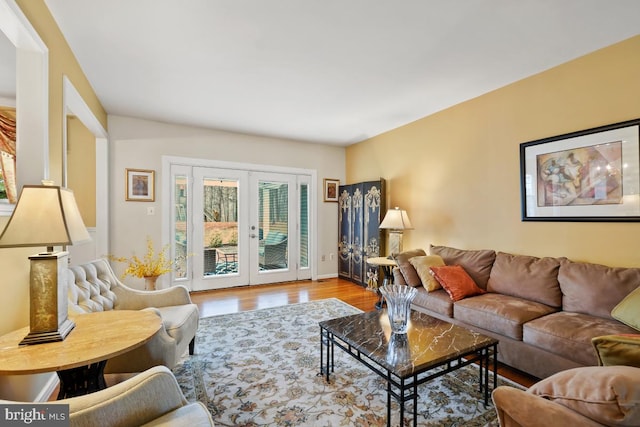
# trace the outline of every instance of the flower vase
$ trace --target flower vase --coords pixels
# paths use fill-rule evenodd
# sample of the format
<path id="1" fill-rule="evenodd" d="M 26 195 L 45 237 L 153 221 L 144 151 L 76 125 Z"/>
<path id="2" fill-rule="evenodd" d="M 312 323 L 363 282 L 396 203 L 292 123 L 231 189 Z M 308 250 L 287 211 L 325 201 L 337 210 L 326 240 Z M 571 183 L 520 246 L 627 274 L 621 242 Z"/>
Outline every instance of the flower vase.
<path id="1" fill-rule="evenodd" d="M 145 282 L 145 290 L 156 290 L 156 282 L 159 276 L 144 276 Z"/>
<path id="2" fill-rule="evenodd" d="M 386 285 L 379 288 L 380 292 L 387 302 L 387 311 L 392 332 L 398 334 L 406 334 L 411 311 L 410 306 L 418 291 L 414 287 L 403 285 L 394 285 Z"/>

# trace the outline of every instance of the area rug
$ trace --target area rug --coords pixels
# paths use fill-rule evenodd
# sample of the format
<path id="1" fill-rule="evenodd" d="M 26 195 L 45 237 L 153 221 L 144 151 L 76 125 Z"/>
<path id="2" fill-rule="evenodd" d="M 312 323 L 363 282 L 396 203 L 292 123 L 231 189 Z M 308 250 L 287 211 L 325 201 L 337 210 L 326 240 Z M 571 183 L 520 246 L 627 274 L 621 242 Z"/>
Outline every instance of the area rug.
<path id="1" fill-rule="evenodd" d="M 336 348 L 335 355 L 335 370 L 329 385 L 319 373 L 320 334 L 318 321 L 359 313 L 357 309 L 337 299 L 317 301 L 211 317 L 201 319 L 196 339 L 196 355 L 184 357 L 174 371 L 182 390 L 189 401 L 201 401 L 208 407 L 217 426 L 386 426 L 386 384 L 379 377 L 350 356 Z M 419 387 L 418 422 L 421 426 L 485 426 L 495 424 L 495 413 L 491 404 L 485 407 L 478 385 L 477 367 L 469 366 Z M 400 426 L 398 404 L 393 400 L 391 425 Z M 411 420 L 408 415 L 403 425 L 409 425 Z"/>

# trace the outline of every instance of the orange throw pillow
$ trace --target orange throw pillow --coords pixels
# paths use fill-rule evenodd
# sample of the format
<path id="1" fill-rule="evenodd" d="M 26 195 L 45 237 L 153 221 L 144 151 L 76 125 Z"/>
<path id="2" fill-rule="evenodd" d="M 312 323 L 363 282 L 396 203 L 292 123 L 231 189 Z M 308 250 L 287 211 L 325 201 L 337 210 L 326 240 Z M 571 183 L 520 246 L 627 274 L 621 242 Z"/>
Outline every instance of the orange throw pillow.
<path id="1" fill-rule="evenodd" d="M 463 268 L 459 265 L 450 266 L 432 267 L 430 269 L 432 274 L 449 295 L 453 301 L 458 301 L 467 297 L 482 294 L 487 292 L 480 288 L 479 288 L 473 280 Z"/>

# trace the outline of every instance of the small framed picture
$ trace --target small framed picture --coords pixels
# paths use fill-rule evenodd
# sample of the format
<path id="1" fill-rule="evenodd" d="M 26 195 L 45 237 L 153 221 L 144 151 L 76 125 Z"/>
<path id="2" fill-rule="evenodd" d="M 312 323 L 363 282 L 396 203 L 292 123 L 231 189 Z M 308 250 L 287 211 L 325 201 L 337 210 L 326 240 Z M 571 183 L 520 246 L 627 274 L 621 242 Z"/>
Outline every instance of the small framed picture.
<path id="1" fill-rule="evenodd" d="M 338 188 L 340 181 L 336 179 L 328 179 L 324 178 L 324 202 L 338 202 Z"/>
<path id="2" fill-rule="evenodd" d="M 155 170 L 126 169 L 126 201 L 134 201 L 153 202 L 155 199 L 155 187 L 154 178 Z"/>

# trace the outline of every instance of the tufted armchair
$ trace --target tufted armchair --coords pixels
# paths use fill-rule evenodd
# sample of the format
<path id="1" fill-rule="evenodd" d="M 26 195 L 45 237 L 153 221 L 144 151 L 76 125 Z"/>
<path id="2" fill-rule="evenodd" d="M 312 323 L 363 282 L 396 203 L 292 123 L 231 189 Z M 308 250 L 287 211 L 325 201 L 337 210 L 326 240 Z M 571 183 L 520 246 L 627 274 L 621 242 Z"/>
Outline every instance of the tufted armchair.
<path id="1" fill-rule="evenodd" d="M 191 302 L 188 290 L 183 285 L 156 291 L 142 291 L 128 287 L 119 281 L 106 259 L 99 259 L 89 263 L 70 267 L 68 271 L 67 283 L 68 287 L 69 312 L 79 314 L 109 310 L 151 310 L 161 317 L 164 327 L 145 345 L 108 361 L 105 368 L 105 373 L 126 373 L 141 372 L 153 366 L 164 365 L 171 369 L 188 349 L 191 355 L 194 351 L 196 330 L 198 326 L 199 314 L 197 306 Z"/>

